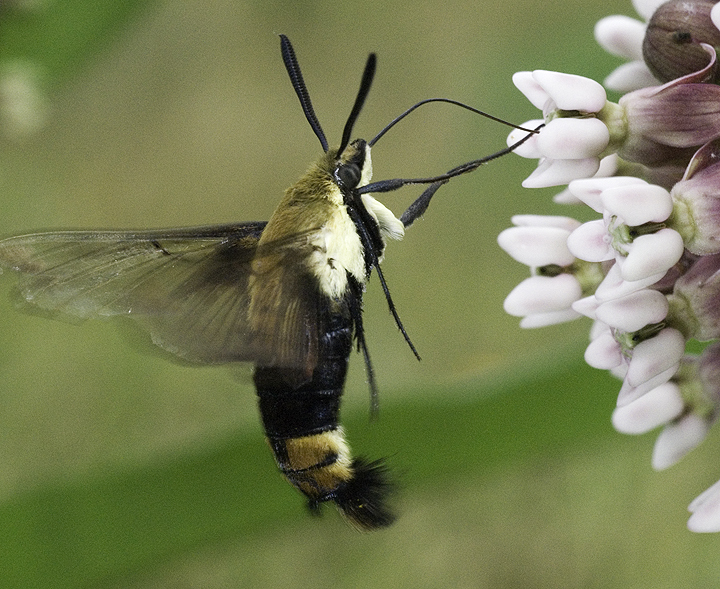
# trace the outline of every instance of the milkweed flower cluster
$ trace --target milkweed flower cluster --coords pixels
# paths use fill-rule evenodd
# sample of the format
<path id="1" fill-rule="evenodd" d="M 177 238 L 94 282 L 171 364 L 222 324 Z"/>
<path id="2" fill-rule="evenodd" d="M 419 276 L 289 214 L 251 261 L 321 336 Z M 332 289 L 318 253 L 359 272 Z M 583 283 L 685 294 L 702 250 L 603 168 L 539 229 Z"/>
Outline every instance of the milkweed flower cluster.
<path id="1" fill-rule="evenodd" d="M 538 159 L 538 166 L 522 184 L 529 188 L 568 185 L 555 202 L 584 204 L 599 216 L 584 224 L 568 216 L 518 215 L 497 240 L 510 256 L 529 267 L 531 275 L 511 292 L 504 303 L 507 313 L 521 318 L 521 327 L 534 328 L 588 316 L 593 321 L 585 359 L 590 366 L 607 370 L 622 380 L 612 424 L 620 432 L 637 435 L 662 426 L 654 448 L 651 465 L 658 470 L 668 468 L 697 446 L 720 415 L 720 85 L 715 47 L 720 46 L 720 3 L 710 0 L 673 0 L 664 4 L 655 0 L 635 0 L 634 5 L 645 22 L 618 16 L 607 17 L 596 25 L 595 36 L 603 47 L 630 60 L 605 79 L 606 86 L 626 93 L 616 102 L 609 101 L 603 85 L 582 76 L 542 70 L 514 74 L 513 83 L 543 115 L 522 126 L 542 129 L 515 152 L 524 157 Z M 688 526 L 692 531 L 720 531 L 720 481 L 691 502 Z M 688 340 L 709 342 L 699 356 L 685 353 Z M 516 129 L 507 140 L 511 145 L 526 133 Z"/>

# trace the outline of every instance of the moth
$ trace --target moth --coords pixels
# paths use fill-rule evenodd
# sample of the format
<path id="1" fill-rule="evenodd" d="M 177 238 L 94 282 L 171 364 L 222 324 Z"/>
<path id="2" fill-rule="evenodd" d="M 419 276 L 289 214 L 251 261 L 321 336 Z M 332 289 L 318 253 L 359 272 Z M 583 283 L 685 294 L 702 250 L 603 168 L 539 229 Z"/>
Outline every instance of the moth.
<path id="1" fill-rule="evenodd" d="M 372 271 L 376 272 L 398 327 L 417 356 L 398 316 L 380 267 L 387 239 L 401 239 L 406 229 L 424 212 L 437 189 L 453 177 L 475 170 L 480 164 L 512 150 L 514 146 L 433 177 L 371 182 L 371 147 L 398 121 L 424 103 L 439 100 L 474 109 L 447 99 L 430 99 L 411 107 L 370 141 L 349 138 L 370 89 L 377 61 L 373 53 L 367 60 L 357 96 L 338 147 L 330 147 L 317 118 L 290 41 L 281 35 L 281 55 L 302 109 L 324 152 L 319 159 L 285 194 L 269 221 L 161 230 L 125 231 L 64 231 L 15 236 L 0 241 L 0 267 L 17 272 L 19 297 L 26 303 L 51 314 L 81 319 L 123 316 L 133 319 L 149 332 L 154 343 L 185 360 L 201 364 L 252 363 L 261 416 L 269 446 L 284 477 L 306 497 L 312 509 L 333 501 L 348 521 L 362 531 L 388 526 L 395 519 L 387 500 L 391 488 L 384 463 L 353 458 L 339 421 L 339 410 L 350 354 L 354 346 L 364 355 L 374 408 L 378 395 L 363 328 L 362 296 Z M 399 219 L 372 195 L 392 191 L 409 184 L 430 185 Z"/>

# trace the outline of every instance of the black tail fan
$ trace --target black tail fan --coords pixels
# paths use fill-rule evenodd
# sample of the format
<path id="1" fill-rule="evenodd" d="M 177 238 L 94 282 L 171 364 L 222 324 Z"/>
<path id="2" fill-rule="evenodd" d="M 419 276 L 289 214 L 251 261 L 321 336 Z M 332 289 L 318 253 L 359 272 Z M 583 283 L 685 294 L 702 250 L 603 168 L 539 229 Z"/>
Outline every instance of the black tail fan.
<path id="1" fill-rule="evenodd" d="M 397 518 L 388 505 L 388 499 L 393 493 L 395 485 L 391 481 L 388 469 L 382 460 L 369 462 L 361 458 L 356 458 L 352 463 L 353 477 L 323 500 L 333 501 L 346 520 L 354 527 L 361 531 L 371 531 L 390 526 Z M 311 502 L 310 506 L 313 511 L 317 510 L 320 502 Z"/>

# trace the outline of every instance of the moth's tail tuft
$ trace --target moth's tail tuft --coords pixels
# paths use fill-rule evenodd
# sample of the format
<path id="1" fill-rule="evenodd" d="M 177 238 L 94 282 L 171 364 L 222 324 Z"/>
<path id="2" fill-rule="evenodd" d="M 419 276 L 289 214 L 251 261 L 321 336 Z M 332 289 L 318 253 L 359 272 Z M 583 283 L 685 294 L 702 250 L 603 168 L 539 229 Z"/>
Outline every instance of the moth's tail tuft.
<path id="1" fill-rule="evenodd" d="M 395 487 L 391 482 L 388 469 L 382 460 L 368 462 L 361 458 L 356 458 L 352 464 L 353 476 L 334 492 L 332 499 L 340 511 L 350 524 L 362 531 L 370 531 L 390 526 L 395 520 L 395 516 L 390 509 L 387 502 Z"/>

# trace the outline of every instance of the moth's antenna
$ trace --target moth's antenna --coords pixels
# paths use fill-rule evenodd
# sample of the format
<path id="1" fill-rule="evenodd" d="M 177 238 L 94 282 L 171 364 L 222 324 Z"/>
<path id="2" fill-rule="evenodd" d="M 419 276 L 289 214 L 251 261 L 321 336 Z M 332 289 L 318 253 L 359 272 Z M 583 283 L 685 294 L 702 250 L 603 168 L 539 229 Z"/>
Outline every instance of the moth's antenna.
<path id="1" fill-rule="evenodd" d="M 281 34 L 281 52 L 284 63 L 294 89 L 300 101 L 304 113 L 313 131 L 319 140 L 324 151 L 327 152 L 329 148 L 327 140 L 315 113 L 296 57 L 292 46 L 289 40 L 286 36 Z"/>
<path id="2" fill-rule="evenodd" d="M 338 150 L 338 157 L 348 145 L 354 124 L 358 117 L 371 87 L 376 69 L 377 58 L 375 54 L 371 53 L 368 57 L 362 77 L 360 87 L 354 105 L 345 125 L 340 146 Z"/>
<path id="3" fill-rule="evenodd" d="M 463 103 L 455 100 L 443 98 L 429 98 L 421 101 L 410 107 L 400 115 L 394 119 L 375 136 L 375 137 L 367 143 L 371 147 L 385 134 L 394 126 L 408 115 L 421 106 L 429 103 L 442 102 L 458 106 L 465 109 L 499 123 L 524 131 L 531 133 L 537 133 L 537 130 L 531 130 L 514 124 L 494 116 Z"/>
<path id="4" fill-rule="evenodd" d="M 535 135 L 545 124 L 541 124 L 536 128 L 532 130 L 527 130 L 528 134 L 513 144 L 499 151 L 479 159 L 473 160 L 458 166 L 441 175 L 431 177 L 410 179 L 396 179 L 374 182 L 363 186 L 357 189 L 359 194 L 390 192 L 409 184 L 431 184 L 439 182 L 442 183 L 456 177 L 475 170 L 481 165 L 510 153 Z"/>

